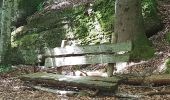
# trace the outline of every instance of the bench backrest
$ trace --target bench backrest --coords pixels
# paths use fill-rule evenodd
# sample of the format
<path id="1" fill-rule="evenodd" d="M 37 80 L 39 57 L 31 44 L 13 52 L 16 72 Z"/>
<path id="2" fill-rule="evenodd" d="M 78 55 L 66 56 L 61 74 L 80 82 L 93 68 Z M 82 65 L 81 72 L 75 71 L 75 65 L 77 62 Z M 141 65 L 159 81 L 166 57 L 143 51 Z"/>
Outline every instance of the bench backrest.
<path id="1" fill-rule="evenodd" d="M 63 48 L 59 47 L 57 47 L 52 49 L 46 48 L 45 57 L 46 57 L 45 62 L 45 66 L 48 67 L 55 67 L 60 66 L 75 65 L 92 64 L 105 63 L 109 63 L 124 62 L 129 60 L 129 55 L 128 51 L 131 51 L 132 47 L 132 43 L 130 42 L 125 42 L 125 43 L 107 44 L 94 45 L 82 46 L 67 46 Z M 125 53 L 122 52 L 124 51 Z"/>

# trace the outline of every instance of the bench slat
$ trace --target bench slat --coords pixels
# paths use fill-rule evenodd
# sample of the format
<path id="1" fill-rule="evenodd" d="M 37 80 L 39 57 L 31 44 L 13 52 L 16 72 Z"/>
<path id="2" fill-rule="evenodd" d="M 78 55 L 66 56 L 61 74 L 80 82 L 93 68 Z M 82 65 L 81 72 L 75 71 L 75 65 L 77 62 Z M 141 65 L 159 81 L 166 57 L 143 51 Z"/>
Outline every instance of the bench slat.
<path id="1" fill-rule="evenodd" d="M 128 61 L 130 56 L 129 56 L 128 52 L 127 54 L 117 55 L 111 54 L 113 55 L 109 54 L 107 56 L 107 54 L 91 55 L 79 56 L 65 57 L 53 58 L 49 58 L 51 57 L 46 58 L 45 62 L 45 66 L 48 67 L 66 66 L 71 65 L 76 65 L 91 64 L 107 63 L 125 62 Z"/>
<path id="2" fill-rule="evenodd" d="M 106 53 L 110 53 L 124 51 L 131 51 L 132 47 L 132 43 L 129 41 L 124 43 L 108 44 L 93 45 L 83 46 L 66 46 L 65 48 L 57 47 L 53 49 L 50 49 L 46 48 L 45 56 L 48 57 L 53 56 L 57 57 L 58 56 L 62 56 L 77 55 L 75 54 L 80 55 L 91 54 L 96 53 L 94 54 Z"/>

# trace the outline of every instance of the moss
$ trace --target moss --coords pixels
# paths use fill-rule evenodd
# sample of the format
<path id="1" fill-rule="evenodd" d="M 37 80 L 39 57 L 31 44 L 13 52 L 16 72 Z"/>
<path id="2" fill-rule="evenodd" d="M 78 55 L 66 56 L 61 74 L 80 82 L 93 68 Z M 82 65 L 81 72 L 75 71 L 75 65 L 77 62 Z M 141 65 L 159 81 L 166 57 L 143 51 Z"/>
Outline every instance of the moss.
<path id="1" fill-rule="evenodd" d="M 4 73 L 8 72 L 12 70 L 12 66 L 10 65 L 2 65 L 1 63 L 0 68 L 0 73 Z"/>
<path id="2" fill-rule="evenodd" d="M 16 47 L 18 48 L 14 48 L 13 47 L 12 52 L 16 52 L 14 53 L 12 53 L 11 58 L 11 62 L 13 65 L 22 64 L 28 65 L 32 65 L 36 64 L 37 58 L 38 53 L 37 53 L 35 49 L 26 49 L 20 48 Z"/>
<path id="3" fill-rule="evenodd" d="M 143 0 L 142 2 L 142 6 L 144 22 L 145 30 L 147 37 L 149 37 L 156 33 L 156 32 L 162 28 L 162 26 L 160 16 L 158 16 L 157 11 L 157 4 L 156 0 Z M 134 45 L 133 49 L 134 48 L 131 55 L 131 59 L 134 60 L 146 60 L 154 56 L 154 52 L 155 52 L 154 48 L 152 47 L 152 43 L 148 40 L 147 40 L 146 36 L 138 36 L 139 38 L 134 41 Z"/>
<path id="4" fill-rule="evenodd" d="M 166 42 L 167 40 L 169 44 L 170 42 L 170 33 L 169 31 L 166 35 Z"/>
<path id="5" fill-rule="evenodd" d="M 163 25 L 161 21 L 161 16 L 158 15 L 158 11 L 157 6 L 158 5 L 156 0 L 143 0 L 142 5 L 143 16 L 144 20 L 145 28 L 146 35 L 149 37 L 156 33 L 157 32 L 162 29 Z"/>
<path id="6" fill-rule="evenodd" d="M 40 47 L 38 45 L 40 44 L 35 43 L 38 41 L 39 35 L 37 34 L 29 34 L 31 35 L 26 35 L 22 38 L 17 41 L 18 43 L 16 44 L 18 44 L 20 48 L 25 49 L 34 49 Z"/>
<path id="7" fill-rule="evenodd" d="M 45 0 L 20 0 L 19 3 L 19 9 L 21 9 L 25 11 L 26 16 L 28 16 L 39 10 L 41 10 L 41 9 L 43 5 L 42 5 Z"/>
<path id="8" fill-rule="evenodd" d="M 12 50 L 10 51 L 14 53 L 11 53 L 11 62 L 12 65 L 24 64 L 25 60 L 24 62 L 23 56 L 20 49 L 15 47 L 11 49 Z"/>
<path id="9" fill-rule="evenodd" d="M 131 54 L 131 59 L 136 61 L 137 60 L 146 60 L 154 56 L 155 51 L 153 47 L 152 48 L 152 43 L 146 38 L 147 37 L 142 35 L 137 37 L 139 37 L 139 38 L 135 40 L 134 40 L 133 44 L 134 42 L 133 46 L 134 46 L 132 51 Z"/>
<path id="10" fill-rule="evenodd" d="M 100 0 L 97 2 L 96 3 L 93 8 L 95 13 L 98 18 L 98 20 L 99 20 L 102 27 L 105 32 L 110 31 L 112 30 L 113 32 L 114 20 L 114 12 L 115 4 L 115 0 Z"/>
<path id="11" fill-rule="evenodd" d="M 147 45 L 145 45 L 141 47 L 140 45 L 140 47 L 136 46 L 135 49 L 134 48 L 131 54 L 131 59 L 136 61 L 141 60 L 145 60 L 149 59 L 154 56 L 155 51 L 154 48 Z"/>
<path id="12" fill-rule="evenodd" d="M 57 13 L 55 12 L 51 12 L 47 13 L 42 16 L 36 15 L 34 15 L 27 20 L 28 25 L 27 23 L 27 25 L 31 28 L 43 28 L 48 30 L 49 29 L 56 27 L 60 28 L 61 27 L 69 23 L 70 22 L 71 22 L 73 15 L 74 17 L 73 12 L 75 10 L 67 10 L 67 9 L 63 11 L 58 11 Z"/>
<path id="13" fill-rule="evenodd" d="M 166 74 L 170 74 L 170 60 L 169 58 L 166 62 L 165 66 L 166 68 L 165 72 Z"/>
<path id="14" fill-rule="evenodd" d="M 42 39 L 44 39 L 44 43 L 47 44 L 45 45 L 51 48 L 53 48 L 59 46 L 60 46 L 61 42 L 61 41 L 65 39 L 66 31 L 67 30 L 60 28 L 62 29 L 60 29 L 56 28 L 49 30 L 41 32 L 42 33 L 38 33 L 42 35 Z"/>

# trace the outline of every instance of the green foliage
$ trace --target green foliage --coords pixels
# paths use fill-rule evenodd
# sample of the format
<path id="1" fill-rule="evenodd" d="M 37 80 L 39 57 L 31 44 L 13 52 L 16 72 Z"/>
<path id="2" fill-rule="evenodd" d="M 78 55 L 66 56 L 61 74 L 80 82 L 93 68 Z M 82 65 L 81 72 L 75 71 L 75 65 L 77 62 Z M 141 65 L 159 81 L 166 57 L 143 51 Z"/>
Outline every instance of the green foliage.
<path id="1" fill-rule="evenodd" d="M 20 64 L 33 65 L 37 62 L 37 58 L 38 52 L 34 49 L 25 49 L 17 47 L 18 48 L 14 47 L 16 48 L 12 48 L 12 52 L 16 52 L 14 53 L 12 53 L 11 56 L 11 62 L 13 65 Z"/>
<path id="2" fill-rule="evenodd" d="M 11 71 L 12 69 L 11 65 L 0 65 L 0 73 L 3 73 Z"/>
<path id="3" fill-rule="evenodd" d="M 165 66 L 166 68 L 165 72 L 166 74 L 170 74 L 170 60 L 169 58 L 166 62 Z"/>
<path id="4" fill-rule="evenodd" d="M 103 28 L 103 30 L 107 32 L 108 31 L 113 31 L 114 29 L 114 14 L 115 10 L 114 12 L 115 8 L 114 10 L 115 6 L 115 0 L 101 0 L 97 1 L 93 8 L 95 13 L 95 14 L 100 22 L 100 23 Z"/>
<path id="5" fill-rule="evenodd" d="M 82 45 L 87 44 L 85 45 L 92 44 L 105 43 L 110 41 L 110 37 L 112 32 L 113 32 L 114 26 L 113 28 L 114 22 L 114 0 L 97 0 L 92 7 L 90 6 L 79 7 L 79 8 L 74 10 L 74 16 L 75 14 L 74 26 L 73 28 L 75 33 L 74 36 L 79 40 Z M 88 8 L 93 10 L 91 14 L 89 16 L 87 13 Z M 77 13 L 75 13 L 75 12 L 79 12 Z"/>
<path id="6" fill-rule="evenodd" d="M 166 35 L 166 39 L 168 42 L 169 44 L 170 42 L 170 33 L 169 31 Z"/>
<path id="7" fill-rule="evenodd" d="M 71 27 L 71 30 L 67 29 L 66 30 L 61 32 L 61 34 L 66 34 L 65 32 L 73 31 L 74 38 L 79 39 L 81 44 L 88 44 L 93 43 L 95 44 L 101 41 L 100 37 L 101 39 L 102 37 L 102 41 L 110 42 L 109 41 L 111 34 L 114 30 L 114 12 L 115 0 L 97 0 L 91 8 L 93 9 L 93 11 L 92 15 L 87 15 L 86 12 L 90 7 L 86 5 L 87 6 L 81 6 L 71 9 L 67 9 L 59 11 L 56 13 L 50 13 L 43 17 L 40 16 L 38 19 L 32 20 L 29 24 L 34 26 L 32 27 L 42 28 L 46 28 L 50 29 L 55 27 L 62 28 L 60 27 L 65 25 L 61 23 L 65 21 L 70 23 L 67 24 Z M 157 15 L 156 2 L 155 0 L 143 0 L 142 4 L 143 8 L 143 13 L 146 25 L 146 30 L 156 28 L 152 26 L 158 25 L 156 24 L 151 22 L 155 22 L 156 18 L 158 18 L 154 16 Z M 96 31 L 95 30 L 95 26 L 94 22 L 96 21 L 96 18 L 98 22 L 99 21 L 101 28 L 102 28 L 100 33 Z M 38 7 L 42 8 L 44 3 L 40 0 L 36 1 L 39 2 L 39 6 L 38 4 L 35 3 L 34 5 L 38 5 L 37 7 Z M 51 43 L 51 42 L 52 41 L 48 42 Z M 33 0 L 29 1 L 30 2 Z"/>
<path id="8" fill-rule="evenodd" d="M 17 47 L 15 47 L 11 49 L 11 53 L 12 51 L 11 56 L 11 64 L 13 65 L 24 64 L 25 60 L 24 62 L 23 56 L 21 50 Z"/>
<path id="9" fill-rule="evenodd" d="M 42 49 L 45 45 L 44 41 L 39 34 L 35 33 L 33 33 L 31 34 L 26 35 L 21 38 L 17 39 L 16 44 L 17 42 L 18 46 L 14 48 L 12 48 L 12 52 L 16 52 L 14 53 L 12 53 L 11 56 L 12 56 L 11 58 L 12 64 L 31 64 L 31 65 L 36 63 L 37 59 L 37 54 L 39 53 L 35 51 Z"/>
<path id="10" fill-rule="evenodd" d="M 75 28 L 76 28 L 76 35 L 75 33 L 76 38 L 80 39 L 81 43 L 83 44 L 87 44 L 94 43 L 92 44 L 100 43 L 101 39 L 98 38 L 101 38 L 97 36 L 101 35 L 99 36 L 103 35 L 102 40 L 108 42 L 109 42 L 110 37 L 114 30 L 114 20 L 115 22 L 114 12 L 115 0 L 99 0 L 95 2 L 92 8 L 93 8 L 93 15 L 89 16 L 84 15 L 83 11 L 83 7 L 82 9 L 78 9 L 80 13 L 77 13 L 80 15 L 74 15 L 77 16 L 75 22 L 78 22 Z M 157 5 L 156 0 L 143 0 L 142 3 L 142 7 L 145 27 L 147 35 L 147 36 L 151 36 L 151 35 L 159 30 L 162 26 L 160 18 L 157 14 Z M 99 21 L 101 28 L 102 26 L 102 31 L 101 33 L 97 33 L 96 31 L 91 32 L 94 28 L 95 27 L 94 23 L 94 19 L 97 18 L 97 21 Z"/>
<path id="11" fill-rule="evenodd" d="M 43 10 L 44 6 L 44 2 L 42 2 L 46 0 L 40 0 L 40 4 L 39 2 L 38 6 L 36 5 L 38 7 L 36 7 L 38 11 L 39 11 Z"/>
<path id="12" fill-rule="evenodd" d="M 37 59 L 37 55 L 38 53 L 33 49 L 29 50 L 21 50 L 21 53 L 23 57 L 24 63 L 25 64 L 29 64 L 34 65 L 36 63 Z"/>
<path id="13" fill-rule="evenodd" d="M 37 10 L 41 10 L 41 9 L 43 5 L 43 2 L 46 0 L 20 0 L 19 5 L 19 9 L 20 9 L 24 10 L 26 15 L 30 15 L 37 11 Z"/>
<path id="14" fill-rule="evenodd" d="M 142 8 L 144 21 L 146 33 L 149 35 L 147 36 L 152 36 L 148 34 L 152 34 L 158 31 L 162 28 L 161 18 L 162 17 L 158 16 L 157 12 L 158 14 L 157 8 L 157 4 L 156 0 L 143 0 L 142 4 Z"/>
<path id="15" fill-rule="evenodd" d="M 60 46 L 61 42 L 64 38 L 66 33 L 65 29 L 60 29 L 54 28 L 56 29 L 47 30 L 49 31 L 44 31 L 41 33 L 39 34 L 42 34 L 42 39 L 41 40 L 45 39 L 44 40 L 44 44 L 45 43 L 47 47 L 53 48 L 59 46 Z"/>
<path id="16" fill-rule="evenodd" d="M 142 8 L 144 17 L 155 17 L 152 15 L 157 15 L 157 10 L 156 6 L 157 8 L 157 4 L 156 0 L 143 0 L 142 4 Z"/>
<path id="17" fill-rule="evenodd" d="M 38 41 L 39 35 L 37 34 L 32 34 L 30 35 L 26 35 L 22 38 L 19 40 L 17 44 L 19 44 L 20 47 L 24 49 L 33 49 L 37 47 L 37 43 L 36 42 Z M 39 45 L 39 44 L 38 43 L 38 45 Z"/>

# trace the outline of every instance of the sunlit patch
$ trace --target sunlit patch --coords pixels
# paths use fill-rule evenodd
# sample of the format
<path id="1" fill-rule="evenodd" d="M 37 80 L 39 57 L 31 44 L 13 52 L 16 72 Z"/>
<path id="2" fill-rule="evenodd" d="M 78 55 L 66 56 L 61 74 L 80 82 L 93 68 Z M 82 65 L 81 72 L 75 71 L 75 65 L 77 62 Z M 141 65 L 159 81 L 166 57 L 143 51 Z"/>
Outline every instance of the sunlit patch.
<path id="1" fill-rule="evenodd" d="M 60 94 L 62 95 L 64 95 L 69 92 L 67 91 L 61 91 Z"/>
<path id="2" fill-rule="evenodd" d="M 117 52 L 117 54 L 125 54 L 127 52 L 125 51 L 119 51 L 121 52 Z"/>
<path id="3" fill-rule="evenodd" d="M 81 77 L 79 76 L 68 76 L 64 78 L 55 79 L 61 81 L 63 81 L 71 79 L 79 79 Z"/>
<path id="4" fill-rule="evenodd" d="M 116 73 L 123 73 L 127 67 L 127 62 L 119 62 L 117 63 L 116 64 L 116 70 L 117 68 Z"/>
<path id="5" fill-rule="evenodd" d="M 67 78 L 58 78 L 60 79 L 55 79 L 61 81 L 67 80 Z"/>
<path id="6" fill-rule="evenodd" d="M 40 77 L 43 78 L 48 78 L 49 76 L 50 75 L 46 76 L 48 75 L 44 75 Z"/>
<path id="7" fill-rule="evenodd" d="M 159 66 L 157 68 L 154 72 L 164 72 L 167 68 L 166 69 L 166 64 L 168 60 L 165 60 L 164 63 L 163 63 Z"/>
<path id="8" fill-rule="evenodd" d="M 40 76 L 43 78 L 49 78 L 50 76 L 51 80 L 53 78 L 58 78 L 58 76 L 51 74 L 47 75 Z"/>
<path id="9" fill-rule="evenodd" d="M 81 77 L 82 76 L 67 76 L 67 78 L 77 79 Z"/>

